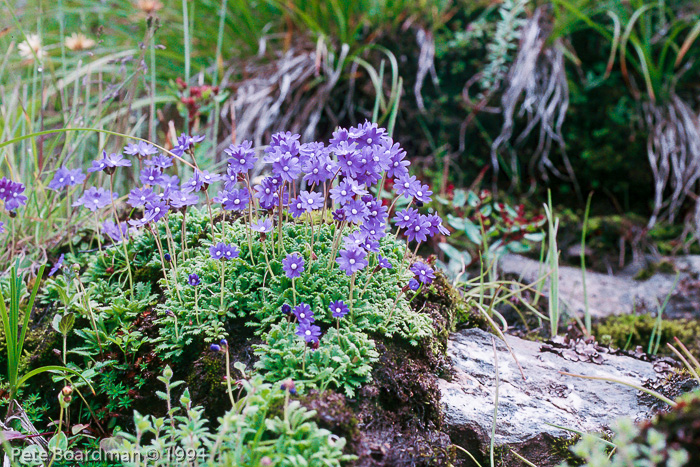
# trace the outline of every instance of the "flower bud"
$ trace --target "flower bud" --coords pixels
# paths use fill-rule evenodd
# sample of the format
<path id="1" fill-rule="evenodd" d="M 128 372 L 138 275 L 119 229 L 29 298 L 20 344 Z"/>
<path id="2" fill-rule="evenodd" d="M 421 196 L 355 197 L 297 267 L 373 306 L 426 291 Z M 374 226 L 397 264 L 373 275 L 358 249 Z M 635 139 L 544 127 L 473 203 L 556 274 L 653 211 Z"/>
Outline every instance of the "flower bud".
<path id="1" fill-rule="evenodd" d="M 296 394 L 295 382 L 290 378 L 286 380 L 284 380 L 281 384 L 281 388 L 286 391 L 289 391 L 290 394 Z"/>
<path id="2" fill-rule="evenodd" d="M 224 347 L 228 347 L 228 343 L 226 339 L 222 339 L 220 342 L 220 346 L 223 348 Z"/>
<path id="3" fill-rule="evenodd" d="M 62 390 L 62 394 L 65 396 L 70 396 L 72 393 L 72 387 L 68 386 L 65 386 Z"/>
<path id="4" fill-rule="evenodd" d="M 211 344 L 210 346 L 210 350 L 214 352 L 218 352 L 222 349 L 221 348 L 218 344 Z"/>

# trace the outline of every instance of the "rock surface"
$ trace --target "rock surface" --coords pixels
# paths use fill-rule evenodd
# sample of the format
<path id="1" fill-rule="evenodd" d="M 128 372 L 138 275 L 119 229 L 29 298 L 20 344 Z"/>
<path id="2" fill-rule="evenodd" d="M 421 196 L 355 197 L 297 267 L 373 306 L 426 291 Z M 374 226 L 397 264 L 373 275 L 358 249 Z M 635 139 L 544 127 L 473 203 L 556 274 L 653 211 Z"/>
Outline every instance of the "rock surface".
<path id="1" fill-rule="evenodd" d="M 650 417 L 652 410 L 640 401 L 636 390 L 625 385 L 562 375 L 560 371 L 591 376 L 612 377 L 637 384 L 657 376 L 652 364 L 628 357 L 603 354 L 603 364 L 584 362 L 573 362 L 553 353 L 540 351 L 541 344 L 511 336 L 506 337 L 524 372 L 526 382 L 505 343 L 491 334 L 478 329 L 469 329 L 452 334 L 447 351 L 454 364 L 454 376 L 451 381 L 440 380 L 441 400 L 449 433 L 454 443 L 466 449 L 483 464 L 487 462 L 494 413 L 495 373 L 493 339 L 495 343 L 500 378 L 497 422 L 495 439 L 498 446 L 506 445 L 540 467 L 555 466 L 562 460 L 563 447 L 559 452 L 553 452 L 554 441 L 569 438 L 572 433 L 549 424 L 585 432 L 600 431 L 607 427 L 617 418 L 623 416 L 639 419 Z M 511 456 L 511 462 L 504 465 L 521 465 Z M 507 449 L 501 451 L 508 457 Z"/>
<path id="2" fill-rule="evenodd" d="M 674 289 L 675 274 L 656 273 L 647 280 L 636 280 L 629 274 L 610 275 L 591 271 L 586 271 L 586 283 L 588 295 L 588 303 L 591 316 L 598 318 L 621 314 L 630 313 L 635 309 L 638 313 L 655 312 L 664 301 L 669 292 L 673 291 L 672 297 L 663 315 L 669 318 L 700 318 L 700 255 L 691 255 L 677 258 L 663 258 L 680 273 L 679 281 Z M 568 266 L 559 266 L 559 291 L 563 305 L 569 313 L 577 313 L 580 317 L 585 310 L 581 268 Z M 499 262 L 500 273 L 520 277 L 523 283 L 534 283 L 539 276 L 547 272 L 546 266 L 541 266 L 539 262 L 519 255 L 505 255 Z M 545 294 L 549 288 L 545 285 Z"/>

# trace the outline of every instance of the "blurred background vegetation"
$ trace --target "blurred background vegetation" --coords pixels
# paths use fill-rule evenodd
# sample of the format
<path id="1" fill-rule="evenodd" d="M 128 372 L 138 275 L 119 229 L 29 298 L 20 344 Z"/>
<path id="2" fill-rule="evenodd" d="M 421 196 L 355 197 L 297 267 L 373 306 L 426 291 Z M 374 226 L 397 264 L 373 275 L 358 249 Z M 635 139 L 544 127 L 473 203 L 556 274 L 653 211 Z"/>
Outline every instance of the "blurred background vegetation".
<path id="1" fill-rule="evenodd" d="M 700 129 L 698 123 L 698 44 L 700 4 L 693 0 L 308 0 L 197 0 L 79 1 L 3 0 L 0 71 L 1 173 L 32 185 L 27 214 L 12 227 L 23 233 L 11 250 L 30 247 L 49 255 L 52 248 L 78 234 L 84 222 L 44 187 L 59 166 L 85 166 L 103 150 L 116 151 L 126 143 L 122 137 L 83 129 L 105 130 L 145 138 L 169 148 L 182 130 L 209 136 L 201 164 L 218 165 L 224 146 L 248 138 L 261 146 L 277 130 L 301 132 L 303 140 L 328 138 L 336 125 L 351 125 L 369 119 L 388 127 L 441 198 L 436 209 L 464 218 L 464 192 L 488 190 L 501 202 L 525 205 L 510 214 L 524 226 L 537 219 L 548 190 L 564 215 L 563 243 L 566 247 L 566 219 L 579 226 L 588 193 L 593 192 L 591 217 L 608 219 L 590 233 L 608 247 L 639 250 L 646 247 L 665 253 L 695 249 L 700 213 L 696 200 L 700 175 Z M 64 131 L 26 138 L 33 132 Z M 5 247 L 1 262 L 6 265 L 10 251 Z"/>

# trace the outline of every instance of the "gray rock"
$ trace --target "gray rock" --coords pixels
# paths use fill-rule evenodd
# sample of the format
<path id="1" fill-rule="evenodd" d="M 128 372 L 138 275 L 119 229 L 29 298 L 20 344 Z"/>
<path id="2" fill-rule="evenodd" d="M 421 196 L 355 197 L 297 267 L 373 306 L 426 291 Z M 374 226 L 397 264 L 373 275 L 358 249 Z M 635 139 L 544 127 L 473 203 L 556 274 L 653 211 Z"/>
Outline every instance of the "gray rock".
<path id="1" fill-rule="evenodd" d="M 479 329 L 471 329 L 452 334 L 447 351 L 454 365 L 454 376 L 451 381 L 440 380 L 441 400 L 444 411 L 446 425 L 453 441 L 482 460 L 487 460 L 494 412 L 495 374 L 493 339 L 495 339 L 500 379 L 498 409 L 495 442 L 498 446 L 507 445 L 540 467 L 557 465 L 563 458 L 552 450 L 553 441 L 571 437 L 571 432 L 550 425 L 556 425 L 584 432 L 600 432 L 610 425 L 617 417 L 626 416 L 637 420 L 650 417 L 652 409 L 638 401 L 637 390 L 621 384 L 561 375 L 560 371 L 591 376 L 611 377 L 639 384 L 645 379 L 657 378 L 652 364 L 628 357 L 604 354 L 604 362 L 600 364 L 570 361 L 555 354 L 540 351 L 540 344 L 510 336 L 506 338 L 525 374 L 525 380 L 507 347 L 499 338 Z"/>
<path id="2" fill-rule="evenodd" d="M 640 313 L 656 311 L 671 291 L 678 292 L 674 288 L 675 274 L 655 274 L 647 280 L 639 281 L 628 275 L 608 275 L 587 270 L 586 279 L 589 312 L 595 319 L 609 316 L 630 313 L 634 310 Z M 563 307 L 570 314 L 575 313 L 582 317 L 585 309 L 581 268 L 566 266 L 559 266 L 559 291 Z M 516 276 L 524 283 L 532 283 L 548 271 L 547 267 L 534 260 L 518 255 L 505 255 L 499 262 L 500 273 Z M 664 314 L 668 317 L 700 317 L 700 309 L 697 298 L 690 294 L 675 293 Z M 697 278 L 700 271 L 700 256 L 688 256 L 676 258 L 668 258 L 681 273 L 680 284 L 688 284 Z M 697 296 L 700 284 L 692 284 L 691 288 Z M 544 288 L 544 293 L 548 292 L 548 282 Z"/>

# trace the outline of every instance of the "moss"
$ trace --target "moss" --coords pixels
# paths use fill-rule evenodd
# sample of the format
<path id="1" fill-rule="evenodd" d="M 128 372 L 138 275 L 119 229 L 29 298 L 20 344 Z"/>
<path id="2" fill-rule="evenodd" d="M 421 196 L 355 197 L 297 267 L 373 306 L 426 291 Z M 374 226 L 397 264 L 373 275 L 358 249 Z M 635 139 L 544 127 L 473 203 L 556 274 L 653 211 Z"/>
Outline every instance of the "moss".
<path id="1" fill-rule="evenodd" d="M 665 274 L 676 274 L 676 269 L 672 262 L 667 260 L 662 260 L 662 261 L 650 263 L 647 267 L 640 270 L 634 277 L 634 279 L 639 281 L 643 281 L 647 280 L 653 276 L 658 273 Z"/>
<path id="2" fill-rule="evenodd" d="M 346 438 L 350 444 L 356 444 L 361 434 L 358 426 L 359 422 L 354 412 L 346 403 L 346 399 L 343 394 L 328 390 L 320 393 L 314 389 L 307 394 L 300 397 L 299 399 L 302 404 L 310 410 L 316 411 L 316 416 L 314 419 L 321 428 L 325 428 L 337 435 Z"/>
<path id="3" fill-rule="evenodd" d="M 204 352 L 194 362 L 191 368 L 190 374 L 186 377 L 186 383 L 190 391 L 192 398 L 199 404 L 206 407 L 206 412 L 210 419 L 214 419 L 219 416 L 222 416 L 231 405 L 228 396 L 225 384 L 225 357 L 218 353 L 208 352 Z"/>
<path id="4" fill-rule="evenodd" d="M 626 315 L 609 317 L 594 327 L 594 334 L 602 341 L 609 341 L 612 346 L 623 349 L 633 349 L 640 345 L 646 351 L 656 323 L 656 318 L 650 315 L 645 315 Z M 673 342 L 674 336 L 681 340 L 694 355 L 700 353 L 700 322 L 695 320 L 682 319 L 678 320 L 661 320 L 661 338 L 658 353 L 664 355 L 673 355 L 667 347 L 666 342 Z"/>

